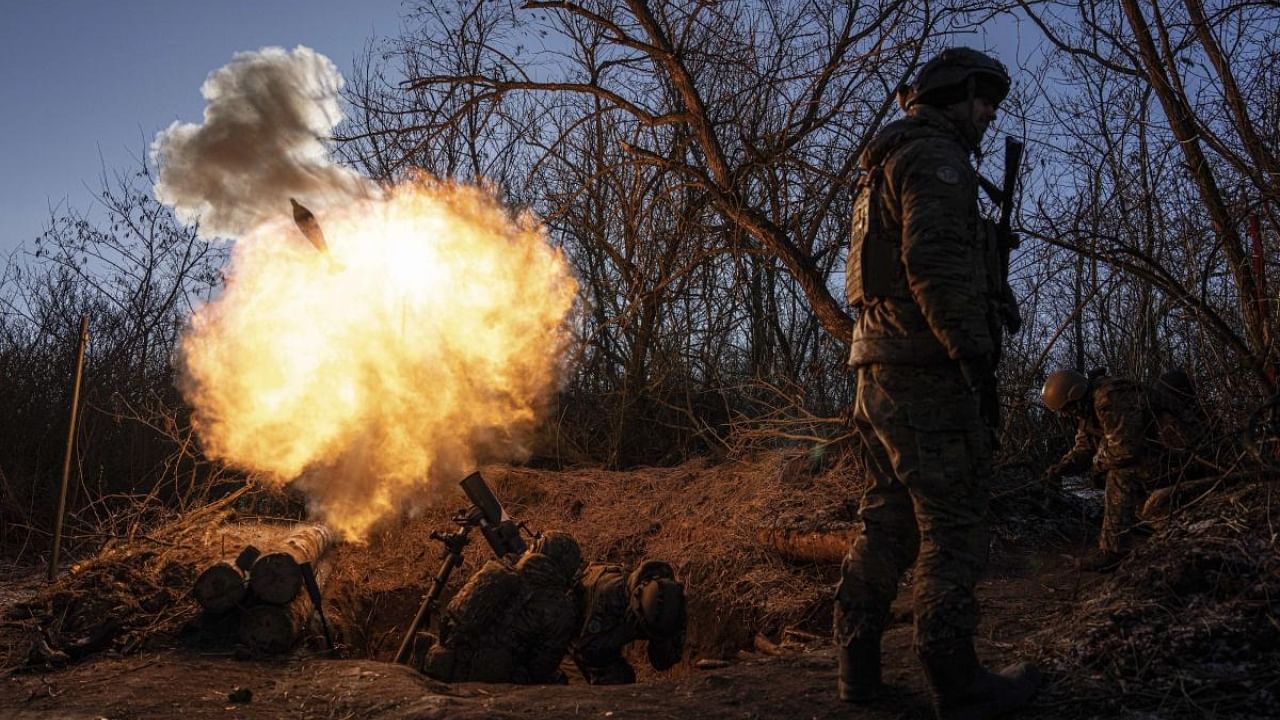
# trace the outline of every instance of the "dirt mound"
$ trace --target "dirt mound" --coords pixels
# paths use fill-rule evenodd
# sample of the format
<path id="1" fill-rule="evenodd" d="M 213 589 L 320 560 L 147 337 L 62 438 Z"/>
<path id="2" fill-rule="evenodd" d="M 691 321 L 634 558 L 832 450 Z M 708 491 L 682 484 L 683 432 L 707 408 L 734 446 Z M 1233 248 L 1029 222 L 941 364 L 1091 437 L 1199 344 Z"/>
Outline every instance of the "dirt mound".
<path id="1" fill-rule="evenodd" d="M 1280 493 L 1274 482 L 1261 482 L 1208 497 L 1171 518 L 1116 571 L 1085 593 L 1081 602 L 1052 622 L 1031 641 L 1041 648 L 1045 663 L 1061 677 L 1057 693 L 1100 711 L 1158 712 L 1160 717 L 1251 716 L 1261 708 L 1274 707 L 1280 693 L 1280 537 Z"/>
<path id="2" fill-rule="evenodd" d="M 726 654 L 752 645 L 757 632 L 777 638 L 786 627 L 797 627 L 825 633 L 829 625 L 831 588 L 838 572 L 838 557 L 807 558 L 782 552 L 775 538 L 797 528 L 833 547 L 846 541 L 861 488 L 861 475 L 846 459 L 832 458 L 810 463 L 802 453 L 777 451 L 742 461 L 711 465 L 699 460 L 676 467 L 610 471 L 595 469 L 552 471 L 492 466 L 481 471 L 512 515 L 536 530 L 562 529 L 575 534 L 587 560 L 632 565 L 647 557 L 670 561 L 685 584 L 690 604 L 690 643 L 701 656 Z M 404 525 L 376 534 L 366 546 L 344 546 L 336 553 L 328 596 L 333 607 L 330 618 L 344 643 L 365 657 L 388 658 L 441 561 L 440 545 L 428 539 L 429 531 L 447 529 L 453 506 L 441 506 Z M 449 587 L 447 595 L 492 554 L 477 533 Z"/>
<path id="3" fill-rule="evenodd" d="M 776 450 L 744 460 L 713 465 L 698 461 L 671 468 L 647 468 L 616 472 L 593 469 L 550 471 L 502 466 L 485 468 L 483 473 L 511 513 L 534 530 L 565 529 L 578 537 L 587 560 L 632 565 L 645 558 L 666 559 L 676 567 L 690 599 L 690 643 L 698 655 L 725 655 L 756 644 L 758 633 L 778 641 L 788 627 L 825 634 L 829 622 L 831 591 L 861 491 L 861 473 L 845 458 Z M 245 491 L 129 538 L 109 540 L 101 551 L 46 588 L 34 581 L 26 598 L 9 598 L 0 609 L 1 667 L 45 668 L 62 665 L 105 650 L 124 655 L 145 647 L 165 646 L 217 626 L 202 616 L 189 594 L 195 576 L 207 565 L 235 554 L 248 543 L 263 547 L 288 526 L 260 519 L 255 507 L 280 500 Z M 430 531 L 450 529 L 450 515 L 466 503 L 460 492 L 399 525 L 382 529 L 365 543 L 339 545 L 323 559 L 325 611 L 346 656 L 389 659 L 443 557 L 439 544 L 429 539 Z M 445 599 L 492 554 L 478 532 L 445 592 Z"/>

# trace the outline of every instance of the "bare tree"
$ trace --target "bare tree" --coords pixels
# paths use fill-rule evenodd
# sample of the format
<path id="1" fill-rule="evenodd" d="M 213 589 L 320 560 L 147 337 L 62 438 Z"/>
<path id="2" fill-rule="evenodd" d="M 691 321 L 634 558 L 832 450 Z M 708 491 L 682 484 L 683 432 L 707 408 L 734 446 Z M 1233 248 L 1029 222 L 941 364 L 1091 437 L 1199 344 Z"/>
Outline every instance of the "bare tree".
<path id="1" fill-rule="evenodd" d="M 1064 231 L 1065 205 L 1046 201 L 1037 220 L 1043 235 L 1102 261 L 1139 283 L 1136 316 L 1145 324 L 1135 329 L 1149 354 L 1169 339 L 1156 340 L 1157 318 L 1169 318 L 1168 308 L 1187 314 L 1218 347 L 1229 350 L 1236 363 L 1250 370 L 1260 386 L 1275 391 L 1274 319 L 1264 311 L 1266 253 L 1261 233 L 1247 244 L 1242 226 L 1251 215 L 1266 218 L 1272 238 L 1277 232 L 1275 99 L 1280 80 L 1268 59 L 1276 56 L 1275 24 L 1280 14 L 1275 6 L 1247 3 L 1208 8 L 1199 0 L 1178 3 L 1017 2 L 1068 62 L 1066 74 L 1079 92 L 1065 95 L 1071 110 L 1051 115 L 1073 137 L 1072 145 L 1093 155 L 1074 159 L 1078 168 L 1100 167 L 1111 187 L 1110 203 L 1089 208 L 1111 212 L 1112 233 L 1100 228 L 1089 242 Z M 1064 102 L 1063 92 L 1045 96 L 1046 107 Z M 1152 292 L 1159 292 L 1172 305 L 1163 309 Z"/>

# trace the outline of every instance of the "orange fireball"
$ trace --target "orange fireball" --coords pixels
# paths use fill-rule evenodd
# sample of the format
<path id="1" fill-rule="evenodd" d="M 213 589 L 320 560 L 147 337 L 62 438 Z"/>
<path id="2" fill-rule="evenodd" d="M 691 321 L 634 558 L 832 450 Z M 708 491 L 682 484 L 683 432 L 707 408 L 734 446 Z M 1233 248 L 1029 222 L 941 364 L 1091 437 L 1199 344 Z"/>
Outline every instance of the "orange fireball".
<path id="1" fill-rule="evenodd" d="M 301 240 L 290 216 L 254 229 L 236 243 L 222 296 L 196 311 L 182 345 L 183 387 L 208 454 L 282 484 L 294 482 L 308 494 L 315 514 L 349 539 L 360 539 L 377 521 L 415 507 L 436 483 L 454 484 L 477 464 L 521 457 L 540 412 L 557 386 L 569 339 L 567 320 L 577 288 L 562 254 L 550 246 L 545 231 L 530 213 L 514 217 L 485 189 L 419 178 L 389 190 L 384 196 L 318 212 L 329 249 L 324 256 Z"/>

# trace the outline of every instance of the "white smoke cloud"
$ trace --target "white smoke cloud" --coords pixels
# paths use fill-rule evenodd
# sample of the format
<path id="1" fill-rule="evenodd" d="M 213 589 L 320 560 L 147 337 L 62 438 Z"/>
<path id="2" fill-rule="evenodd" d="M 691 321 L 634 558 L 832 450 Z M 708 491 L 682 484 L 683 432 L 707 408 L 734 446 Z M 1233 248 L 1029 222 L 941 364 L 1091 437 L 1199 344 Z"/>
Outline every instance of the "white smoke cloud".
<path id="1" fill-rule="evenodd" d="M 230 64 L 210 74 L 200 90 L 207 102 L 202 125 L 176 122 L 155 139 L 151 152 L 161 171 L 154 191 L 158 200 L 172 206 L 180 220 L 190 223 L 199 220 L 203 237 L 239 237 L 269 219 L 290 218 L 290 196 L 316 210 L 379 194 L 376 184 L 355 172 L 332 163 L 324 141 L 343 118 L 339 95 L 344 80 L 330 59 L 302 45 L 290 52 L 276 46 L 235 55 Z"/>

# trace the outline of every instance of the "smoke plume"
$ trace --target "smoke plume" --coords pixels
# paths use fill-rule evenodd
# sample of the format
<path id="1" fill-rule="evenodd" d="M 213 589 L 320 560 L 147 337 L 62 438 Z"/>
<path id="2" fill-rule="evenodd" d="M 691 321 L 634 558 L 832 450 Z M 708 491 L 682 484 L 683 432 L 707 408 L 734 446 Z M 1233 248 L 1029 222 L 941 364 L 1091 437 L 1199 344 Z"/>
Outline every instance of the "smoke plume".
<path id="1" fill-rule="evenodd" d="M 207 103 L 202 125 L 176 122 L 158 135 L 151 150 L 161 172 L 154 191 L 158 200 L 172 206 L 182 222 L 200 221 L 203 237 L 239 237 L 290 207 L 289 198 L 298 198 L 315 210 L 378 193 L 376 186 L 367 179 L 331 161 L 324 140 L 342 119 L 339 93 L 344 81 L 331 60 L 301 45 L 292 51 L 274 47 L 235 55 L 231 63 L 211 74 L 200 89 Z"/>

